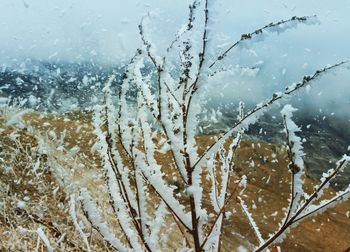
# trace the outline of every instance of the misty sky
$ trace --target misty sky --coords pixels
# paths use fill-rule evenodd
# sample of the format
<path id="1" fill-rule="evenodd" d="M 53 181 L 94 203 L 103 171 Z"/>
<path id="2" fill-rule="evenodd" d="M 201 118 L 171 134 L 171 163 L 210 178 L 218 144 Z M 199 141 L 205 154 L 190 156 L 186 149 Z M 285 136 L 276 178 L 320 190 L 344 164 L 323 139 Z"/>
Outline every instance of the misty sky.
<path id="1" fill-rule="evenodd" d="M 142 16 L 151 11 L 152 38 L 160 52 L 171 40 L 177 28 L 186 22 L 189 0 L 153 0 L 141 1 L 99 0 L 0 0 L 0 64 L 19 63 L 27 58 L 31 58 L 52 61 L 82 61 L 91 60 L 106 63 L 117 63 L 129 57 L 141 43 L 138 34 L 137 26 Z M 253 65 L 260 61 L 264 62 L 257 81 L 253 85 L 249 79 L 241 79 L 229 87 L 230 91 L 243 82 L 247 91 L 254 87 L 254 92 L 240 92 L 252 99 L 262 96 L 283 85 L 300 79 L 299 77 L 327 64 L 331 64 L 350 58 L 350 1 L 346 0 L 327 1 L 323 0 L 293 0 L 289 1 L 275 0 L 266 1 L 256 0 L 247 1 L 227 0 L 215 0 L 211 9 L 210 44 L 210 53 L 215 55 L 231 42 L 236 41 L 242 33 L 250 32 L 270 22 L 297 16 L 317 14 L 321 24 L 313 26 L 301 26 L 280 35 L 272 35 L 263 41 L 253 44 L 252 48 L 233 51 L 226 63 L 230 64 Z M 322 83 L 322 91 L 315 89 L 314 97 L 323 97 L 322 92 L 333 94 L 331 100 L 338 100 L 339 96 L 346 102 L 340 107 L 349 105 L 350 90 L 349 85 L 349 71 L 340 71 L 336 76 L 326 77 Z M 259 83 L 270 83 L 264 87 L 259 87 Z"/>
<path id="2" fill-rule="evenodd" d="M 35 57 L 44 59 L 86 59 L 93 58 L 103 60 L 113 61 L 133 52 L 139 43 L 137 26 L 141 17 L 151 10 L 153 14 L 153 19 L 157 28 L 155 36 L 168 41 L 179 26 L 186 21 L 188 1 L 184 0 L 175 1 L 171 0 L 128 1 L 112 0 L 95 1 L 91 0 L 0 0 L 0 18 L 1 35 L 0 44 L 2 61 L 7 57 L 11 58 L 20 57 Z M 350 58 L 349 41 L 350 35 L 350 2 L 346 0 L 324 1 L 309 0 L 285 1 L 278 0 L 264 1 L 257 0 L 249 1 L 216 0 L 213 5 L 212 17 L 214 21 L 213 28 L 217 36 L 222 34 L 221 39 L 226 36 L 228 41 L 237 39 L 241 33 L 250 31 L 272 21 L 276 21 L 296 15 L 310 15 L 317 14 L 322 24 L 315 28 L 302 29 L 298 32 L 284 35 L 277 39 L 279 43 L 288 41 L 288 46 L 298 47 L 300 45 L 326 57 L 330 60 L 342 57 Z"/>

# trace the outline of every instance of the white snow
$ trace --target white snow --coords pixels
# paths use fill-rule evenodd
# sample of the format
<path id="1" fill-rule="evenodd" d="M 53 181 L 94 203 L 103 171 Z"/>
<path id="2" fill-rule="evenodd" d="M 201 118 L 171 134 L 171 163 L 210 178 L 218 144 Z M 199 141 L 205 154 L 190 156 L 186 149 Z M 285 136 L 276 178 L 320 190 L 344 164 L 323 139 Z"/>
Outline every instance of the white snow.
<path id="1" fill-rule="evenodd" d="M 17 207 L 21 209 L 24 209 L 26 206 L 26 202 L 25 201 L 21 201 L 21 200 L 17 202 Z"/>

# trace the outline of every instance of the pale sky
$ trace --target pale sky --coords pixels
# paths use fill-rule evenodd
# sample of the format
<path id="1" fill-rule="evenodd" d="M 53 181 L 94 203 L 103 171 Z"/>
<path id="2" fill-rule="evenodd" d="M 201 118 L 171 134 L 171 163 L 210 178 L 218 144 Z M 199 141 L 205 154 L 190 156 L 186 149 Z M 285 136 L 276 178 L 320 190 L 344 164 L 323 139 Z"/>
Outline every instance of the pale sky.
<path id="1" fill-rule="evenodd" d="M 22 57 L 35 57 L 44 59 L 88 59 L 93 58 L 102 60 L 113 61 L 133 52 L 140 42 L 138 35 L 137 25 L 142 16 L 151 11 L 153 15 L 154 24 L 157 28 L 154 35 L 157 39 L 166 41 L 170 40 L 178 27 L 186 21 L 188 0 L 148 0 L 144 1 L 132 0 L 127 1 L 112 0 L 0 0 L 0 25 L 1 29 L 0 42 L 0 59 Z M 301 27 L 299 31 L 284 35 L 276 39 L 276 43 L 287 43 L 286 47 L 304 47 L 316 53 L 323 54 L 329 61 L 333 58 L 345 57 L 350 58 L 349 41 L 350 35 L 350 0 L 336 0 L 332 1 L 320 0 L 294 0 L 290 1 L 274 0 L 267 1 L 255 0 L 246 1 L 230 0 L 212 0 L 213 4 L 212 18 L 214 22 L 213 26 L 216 38 L 219 34 L 221 39 L 226 37 L 228 41 L 237 39 L 241 33 L 249 32 L 269 22 L 287 18 L 296 15 L 310 15 L 317 14 L 321 22 L 321 26 L 305 29 Z"/>

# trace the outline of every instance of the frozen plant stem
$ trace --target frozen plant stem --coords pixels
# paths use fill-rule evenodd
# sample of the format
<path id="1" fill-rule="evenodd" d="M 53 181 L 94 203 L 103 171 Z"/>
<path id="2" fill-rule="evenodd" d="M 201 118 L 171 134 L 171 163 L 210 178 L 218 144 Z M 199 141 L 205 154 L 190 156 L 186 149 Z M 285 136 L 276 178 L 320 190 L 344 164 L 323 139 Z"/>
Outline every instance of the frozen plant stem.
<path id="1" fill-rule="evenodd" d="M 299 218 L 307 207 L 316 199 L 317 199 L 319 192 L 324 189 L 324 188 L 335 175 L 338 174 L 341 169 L 343 169 L 346 164 L 349 160 L 349 157 L 346 157 L 340 160 L 339 160 L 337 165 L 332 173 L 328 176 L 325 179 L 314 191 L 311 196 L 308 197 L 305 202 L 289 220 L 272 236 L 261 246 L 257 249 L 256 248 L 255 252 L 262 251 L 265 249 L 271 244 L 281 235 L 289 228 L 294 224 L 302 219 L 303 218 Z M 328 204 L 323 204 L 318 207 L 317 210 L 320 210 L 328 206 Z M 349 194 L 350 192 L 348 189 L 344 194 Z M 344 196 L 343 194 L 342 197 Z"/>

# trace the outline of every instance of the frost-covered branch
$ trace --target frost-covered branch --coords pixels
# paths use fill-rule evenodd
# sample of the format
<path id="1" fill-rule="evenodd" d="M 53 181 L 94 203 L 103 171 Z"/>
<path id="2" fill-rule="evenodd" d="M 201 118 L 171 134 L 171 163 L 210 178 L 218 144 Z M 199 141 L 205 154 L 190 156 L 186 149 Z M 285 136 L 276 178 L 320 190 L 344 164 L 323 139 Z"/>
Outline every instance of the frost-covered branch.
<path id="1" fill-rule="evenodd" d="M 263 239 L 260 231 L 259 228 L 256 223 L 253 217 L 248 209 L 248 208 L 243 200 L 239 197 L 237 198 L 242 209 L 244 214 L 245 214 L 255 234 L 258 239 L 260 245 L 264 244 L 265 240 Z"/>
<path id="2" fill-rule="evenodd" d="M 285 222 L 283 226 L 281 226 L 279 230 L 268 239 L 267 239 L 265 243 L 255 250 L 257 252 L 262 251 L 275 241 L 297 222 L 316 213 L 333 205 L 337 202 L 347 199 L 349 196 L 350 190 L 350 186 L 344 191 L 338 192 L 336 196 L 329 200 L 325 200 L 321 201 L 319 205 L 311 205 L 319 196 L 320 194 L 329 183 L 337 174 L 344 169 L 346 165 L 350 160 L 350 156 L 345 156 L 338 161 L 336 167 L 330 170 L 324 174 L 319 185 L 315 187 L 314 192 L 309 196 L 305 200 L 295 212 L 290 214 L 291 216 L 287 222 Z"/>
<path id="3" fill-rule="evenodd" d="M 52 252 L 54 251 L 52 246 L 51 245 L 49 240 L 42 229 L 40 228 L 38 228 L 37 231 L 36 231 L 41 240 L 43 241 L 46 247 L 48 252 Z"/>
<path id="4" fill-rule="evenodd" d="M 210 227 L 208 232 L 201 245 L 201 248 L 210 247 L 210 241 L 212 237 L 216 237 L 220 240 L 222 229 L 222 222 L 224 217 L 224 213 L 228 205 L 234 197 L 237 190 L 242 181 L 246 179 L 245 175 L 242 175 L 240 179 L 235 182 L 235 185 L 234 190 L 229 193 L 227 191 L 226 194 L 225 201 L 224 201 L 215 217 L 213 222 Z"/>
<path id="5" fill-rule="evenodd" d="M 193 21 L 194 23 L 194 13 L 200 2 L 195 0 L 192 4 L 189 5 L 189 11 L 188 20 L 187 24 L 183 25 L 179 30 L 176 35 L 174 39 L 171 43 L 169 47 L 167 48 L 167 52 L 169 52 L 173 47 L 185 33 L 191 31 L 194 26 Z"/>
<path id="6" fill-rule="evenodd" d="M 201 50 L 198 55 L 199 59 L 198 68 L 196 76 L 194 82 L 190 85 L 189 89 L 191 90 L 190 100 L 192 96 L 195 92 L 196 92 L 199 79 L 202 73 L 202 67 L 203 67 L 206 55 L 208 40 L 208 26 L 209 16 L 208 1 L 210 0 L 205 0 L 204 13 L 205 13 L 204 18 L 204 25 L 202 39 L 202 43 Z M 191 103 L 191 99 L 188 103 L 188 107 L 189 107 Z"/>
<path id="7" fill-rule="evenodd" d="M 76 208 L 75 210 L 76 204 L 75 199 L 75 195 L 71 195 L 69 205 L 69 213 L 72 219 L 73 223 L 73 224 L 82 240 L 87 249 L 87 252 L 91 252 L 90 247 L 86 234 L 83 231 L 78 223 L 76 212 Z"/>
<path id="8" fill-rule="evenodd" d="M 220 54 L 214 62 L 210 64 L 209 68 L 211 68 L 219 61 L 220 61 L 225 58 L 232 49 L 244 42 L 248 40 L 250 40 L 256 37 L 263 39 L 263 36 L 269 33 L 275 32 L 279 34 L 287 30 L 288 29 L 294 28 L 300 23 L 306 24 L 309 25 L 313 25 L 318 23 L 317 17 L 315 15 L 311 16 L 307 16 L 299 17 L 295 16 L 287 20 L 282 20 L 278 22 L 268 24 L 252 32 L 246 34 L 242 34 L 240 39 L 234 43 L 230 46 L 221 54 Z"/>
<path id="9" fill-rule="evenodd" d="M 293 113 L 297 110 L 290 105 L 285 105 L 281 112 L 283 119 L 284 125 L 287 141 L 288 150 L 288 154 L 290 162 L 288 165 L 289 170 L 291 174 L 291 195 L 290 204 L 288 209 L 286 218 L 283 225 L 287 222 L 291 214 L 298 208 L 299 204 L 300 197 L 304 195 L 302 184 L 302 176 L 304 176 L 304 165 L 303 156 L 305 155 L 303 151 L 302 142 L 300 137 L 295 134 L 302 130 L 296 125 L 292 119 Z"/>
<path id="10" fill-rule="evenodd" d="M 343 202 L 348 199 L 349 199 L 350 195 L 350 188 L 349 186 L 346 190 L 337 192 L 336 194 L 337 195 L 332 198 L 327 200 L 323 200 L 317 205 L 312 205 L 305 209 L 304 213 L 294 220 L 296 222 L 298 222 L 305 218 L 322 212 L 326 210 L 330 207 L 333 207 L 335 204 Z"/>
<path id="11" fill-rule="evenodd" d="M 108 227 L 106 223 L 107 222 L 102 222 L 101 219 L 98 208 L 97 207 L 86 188 L 82 188 L 80 192 L 81 199 L 80 199 L 84 213 L 94 229 L 98 231 L 105 241 L 112 247 L 118 251 L 130 251 L 130 250 L 126 248 L 122 242 L 118 239 Z"/>
<path id="12" fill-rule="evenodd" d="M 137 239 L 137 234 L 141 240 L 145 241 L 145 236 L 142 230 L 140 221 L 137 221 L 136 216 L 140 216 L 140 207 L 139 209 L 140 200 L 137 193 L 136 196 L 131 190 L 128 179 L 128 175 L 124 175 L 124 179 L 122 179 L 123 175 L 126 169 L 123 165 L 123 162 L 117 149 L 113 146 L 113 142 L 111 138 L 112 134 L 109 127 L 114 123 L 108 120 L 108 113 L 107 116 L 107 135 L 105 135 L 100 128 L 103 124 L 99 115 L 102 112 L 97 110 L 94 120 L 95 124 L 95 133 L 98 138 L 99 148 L 99 153 L 102 159 L 104 170 L 105 168 L 106 180 L 111 201 L 112 207 L 118 218 L 118 221 L 131 247 L 135 249 L 141 249 L 142 246 Z M 145 248 L 149 251 L 151 251 L 146 241 L 144 244 Z M 130 227 L 130 222 L 134 224 L 135 231 Z M 131 151 L 133 144 L 131 141 Z"/>
<path id="13" fill-rule="evenodd" d="M 152 43 L 148 37 L 147 36 L 147 31 L 144 30 L 146 29 L 149 19 L 149 15 L 151 14 L 148 14 L 148 15 L 142 18 L 140 23 L 139 26 L 139 32 L 143 43 L 146 48 L 146 49 L 148 56 L 156 68 L 159 69 L 161 68 L 163 64 L 163 60 L 162 58 L 158 56 Z"/>
<path id="14" fill-rule="evenodd" d="M 146 153 L 136 150 L 137 154 L 140 158 L 139 160 L 143 174 L 155 191 L 160 197 L 164 203 L 168 206 L 169 209 L 189 231 L 192 227 L 189 215 L 185 213 L 183 205 L 179 203 L 177 199 L 173 195 L 173 189 L 169 187 L 163 177 L 160 167 L 154 157 L 154 147 L 152 143 L 151 134 L 151 130 L 147 122 L 143 121 L 145 119 L 141 120 L 143 139 L 143 143 L 145 147 Z"/>
<path id="15" fill-rule="evenodd" d="M 291 174 L 291 197 L 286 217 L 282 225 L 280 226 L 278 231 L 267 240 L 264 244 L 260 244 L 260 247 L 255 251 L 261 251 L 268 247 L 272 243 L 281 237 L 282 235 L 296 223 L 303 219 L 321 211 L 325 210 L 329 207 L 333 206 L 335 203 L 346 199 L 349 197 L 350 189 L 350 184 L 347 189 L 336 193 L 334 197 L 328 200 L 322 200 L 318 205 L 313 205 L 312 202 L 321 197 L 323 191 L 334 177 L 342 171 L 350 159 L 348 156 L 344 156 L 341 160 L 338 161 L 336 167 L 323 174 L 319 185 L 315 186 L 314 191 L 309 197 L 304 193 L 302 180 L 302 176 L 304 176 L 304 165 L 303 158 L 304 154 L 301 139 L 295 133 L 301 129 L 295 124 L 291 118 L 296 109 L 289 105 L 285 105 L 281 112 L 283 119 L 287 141 L 288 150 L 288 154 L 290 161 L 288 167 Z M 300 197 L 304 197 L 305 198 L 302 202 Z"/>

